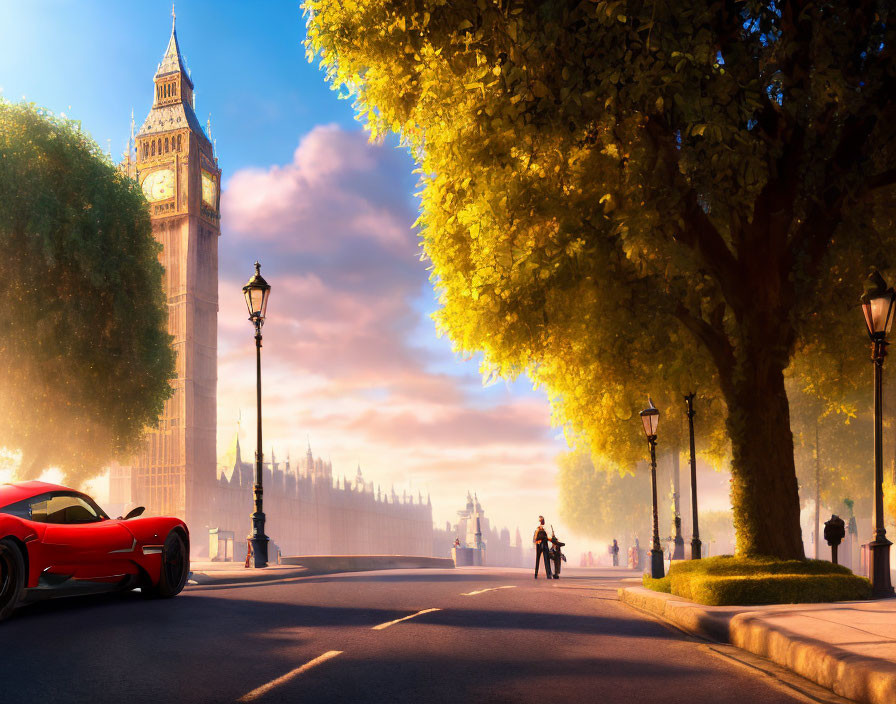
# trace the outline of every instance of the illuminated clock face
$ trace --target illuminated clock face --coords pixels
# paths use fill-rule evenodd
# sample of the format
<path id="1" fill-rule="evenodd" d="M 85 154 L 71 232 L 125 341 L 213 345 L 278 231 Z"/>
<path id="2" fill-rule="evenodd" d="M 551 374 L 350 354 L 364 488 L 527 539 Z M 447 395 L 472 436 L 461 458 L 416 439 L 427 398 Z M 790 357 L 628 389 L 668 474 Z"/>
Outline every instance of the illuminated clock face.
<path id="1" fill-rule="evenodd" d="M 210 173 L 202 169 L 201 174 L 202 201 L 206 204 L 214 208 L 217 207 L 217 183 L 215 177 Z"/>
<path id="2" fill-rule="evenodd" d="M 174 172 L 170 169 L 161 169 L 152 172 L 143 179 L 142 187 L 145 197 L 151 202 L 163 200 L 174 197 Z"/>

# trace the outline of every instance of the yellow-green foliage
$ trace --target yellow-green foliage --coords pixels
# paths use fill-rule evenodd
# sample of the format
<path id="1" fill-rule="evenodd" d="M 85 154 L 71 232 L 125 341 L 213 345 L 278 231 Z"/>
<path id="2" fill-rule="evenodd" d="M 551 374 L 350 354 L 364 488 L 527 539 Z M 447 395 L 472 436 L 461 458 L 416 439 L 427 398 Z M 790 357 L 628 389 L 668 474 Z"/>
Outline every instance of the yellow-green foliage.
<path id="1" fill-rule="evenodd" d="M 852 380 L 851 385 L 845 381 L 840 384 L 840 393 L 821 388 L 825 375 L 824 369 L 820 368 L 814 380 L 807 375 L 800 380 L 792 379 L 788 387 L 791 421 L 794 438 L 795 461 L 803 505 L 814 502 L 817 482 L 820 491 L 821 505 L 849 520 L 850 509 L 843 505 L 844 499 L 851 499 L 855 505 L 854 511 L 860 515 L 870 513 L 873 481 L 872 405 L 868 369 L 870 365 L 866 358 L 861 358 L 858 368 L 844 375 Z M 835 395 L 839 396 L 840 403 L 834 404 L 830 398 Z M 825 513 L 820 520 L 828 518 L 829 514 Z"/>
<path id="2" fill-rule="evenodd" d="M 153 236 L 146 200 L 137 183 L 119 172 L 78 124 L 25 104 L 12 104 L 0 100 L 0 244 L 4 253 L 0 261 L 0 427 L 0 447 L 22 451 L 21 479 L 37 477 L 48 465 L 63 468 L 67 481 L 76 482 L 102 472 L 105 462 L 132 450 L 147 426 L 155 424 L 170 393 L 175 359 L 167 329 L 168 312 L 163 290 L 163 269 L 158 260 L 160 246 Z"/>
<path id="3" fill-rule="evenodd" d="M 672 593 L 671 588 L 671 584 L 668 576 L 658 579 L 651 578 L 647 572 L 642 577 L 642 583 L 645 587 L 654 591 L 668 593 Z"/>
<path id="4" fill-rule="evenodd" d="M 888 516 L 891 520 L 896 519 L 896 484 L 889 480 L 885 481 L 883 486 L 885 509 L 885 516 Z"/>
<path id="5" fill-rule="evenodd" d="M 670 593 L 704 605 L 753 605 L 760 604 L 828 602 L 866 599 L 870 597 L 870 584 L 867 579 L 854 575 L 846 567 L 819 560 L 797 560 L 781 561 L 772 559 L 720 556 L 706 559 L 673 563 L 666 578 L 654 580 L 645 574 L 643 580 L 644 586 L 655 591 Z"/>
<path id="6" fill-rule="evenodd" d="M 622 475 L 610 468 L 594 466 L 588 453 L 570 452 L 559 455 L 557 459 L 558 469 L 557 481 L 559 492 L 559 513 L 565 524 L 579 534 L 595 538 L 606 538 L 648 534 L 651 519 L 650 482 L 647 473 L 629 474 Z"/>
<path id="7" fill-rule="evenodd" d="M 859 20 L 846 0 L 806 6 L 798 19 L 771 3 L 698 0 L 664 3 L 624 0 L 567 3 L 544 0 L 306 0 L 308 53 L 319 58 L 332 86 L 350 98 L 373 136 L 395 131 L 418 159 L 421 176 L 420 238 L 442 304 L 435 321 L 461 354 L 481 354 L 485 372 L 509 377 L 525 372 L 548 390 L 556 419 L 604 465 L 629 469 L 646 454 L 637 414 L 649 392 L 663 412 L 659 448 L 684 447 L 683 392 L 697 391 L 699 448 L 723 455 L 730 439 L 733 507 L 739 552 L 802 557 L 798 496 L 783 370 L 824 378 L 801 387 L 828 398 L 854 357 L 865 355 L 855 301 L 869 262 L 887 265 L 896 233 L 891 212 L 896 136 L 889 50 L 896 40 L 896 23 L 866 12 Z"/>

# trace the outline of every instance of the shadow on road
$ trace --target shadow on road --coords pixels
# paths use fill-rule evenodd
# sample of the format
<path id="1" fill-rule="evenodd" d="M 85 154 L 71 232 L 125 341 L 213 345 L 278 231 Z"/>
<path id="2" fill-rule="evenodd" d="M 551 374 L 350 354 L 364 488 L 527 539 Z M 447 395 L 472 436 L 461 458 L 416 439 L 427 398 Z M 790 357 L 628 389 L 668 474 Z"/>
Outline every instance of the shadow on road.
<path id="1" fill-rule="evenodd" d="M 460 702 L 486 702 L 490 704 L 516 704 L 554 702 L 603 702 L 607 704 L 669 704 L 673 702 L 686 702 L 690 704 L 730 702 L 735 700 L 704 697 L 699 694 L 711 672 L 699 666 L 685 666 L 654 661 L 647 668 L 644 661 L 627 653 L 620 653 L 618 658 L 607 654 L 555 660 L 539 649 L 520 647 L 512 652 L 496 653 L 490 657 L 445 659 L 440 653 L 402 657 L 347 658 L 332 667 L 340 672 L 339 698 L 335 698 L 330 683 L 321 675 L 277 692 L 282 701 L 347 702 L 354 704 L 382 704 L 386 702 L 408 702 L 432 704 L 456 704 Z M 670 698 L 670 691 L 676 691 L 676 698 Z"/>
<path id="2" fill-rule="evenodd" d="M 456 603 L 386 631 L 372 631 L 370 627 L 408 615 L 419 607 L 387 608 L 285 602 L 282 592 L 252 589 L 237 597 L 188 592 L 172 600 L 147 600 L 134 593 L 68 599 L 29 605 L 0 626 L 0 681 L 4 682 L 3 704 L 50 701 L 60 704 L 88 701 L 227 703 L 330 649 L 345 650 L 345 654 L 286 685 L 266 701 L 349 702 L 502 702 L 584 701 L 627 702 L 729 702 L 711 675 L 714 670 L 705 662 L 680 658 L 680 637 L 658 624 L 615 611 L 563 613 L 561 608 L 531 611 L 527 600 L 514 600 L 504 609 L 473 602 Z M 394 575 L 395 580 L 457 580 L 456 574 Z M 331 597 L 325 589 L 292 597 L 324 600 Z M 670 684 L 682 698 L 668 699 Z M 532 592 L 552 600 L 549 589 Z M 782 700 L 753 697 L 765 704 Z"/>

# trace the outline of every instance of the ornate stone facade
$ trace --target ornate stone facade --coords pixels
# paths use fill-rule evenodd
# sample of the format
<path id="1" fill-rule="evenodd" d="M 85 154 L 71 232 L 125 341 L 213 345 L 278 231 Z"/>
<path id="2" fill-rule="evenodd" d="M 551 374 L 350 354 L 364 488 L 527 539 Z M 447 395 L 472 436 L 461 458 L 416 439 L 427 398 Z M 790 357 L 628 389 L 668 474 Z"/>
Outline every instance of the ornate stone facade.
<path id="1" fill-rule="evenodd" d="M 157 426 L 149 430 L 144 446 L 128 466 L 112 467 L 110 502 L 143 504 L 150 514 L 174 515 L 185 519 L 195 531 L 209 525 L 208 498 L 216 479 L 216 414 L 219 203 L 220 173 L 212 144 L 197 120 L 193 106 L 193 83 L 184 65 L 173 21 L 171 35 L 161 63 L 154 76 L 154 103 L 139 132 L 132 138 L 123 168 L 139 182 L 148 200 L 154 234 L 162 246 L 160 260 L 165 270 L 165 287 L 169 316 L 169 327 L 177 357 L 173 396 L 167 401 Z"/>
<path id="2" fill-rule="evenodd" d="M 399 495 L 393 490 L 387 494 L 365 480 L 359 466 L 354 479 L 334 479 L 331 463 L 312 456 L 310 446 L 305 457 L 297 463 L 276 461 L 273 450 L 270 454 L 271 462 L 264 465 L 264 505 L 266 516 L 266 532 L 273 542 L 268 559 L 276 561 L 276 547 L 285 555 L 324 554 L 392 554 L 433 556 L 433 531 L 431 502 L 420 495 Z M 254 463 L 243 460 L 238 434 L 218 467 L 218 481 L 210 511 L 215 534 L 232 533 L 234 537 L 233 558 L 239 560 L 245 558 L 254 476 Z"/>

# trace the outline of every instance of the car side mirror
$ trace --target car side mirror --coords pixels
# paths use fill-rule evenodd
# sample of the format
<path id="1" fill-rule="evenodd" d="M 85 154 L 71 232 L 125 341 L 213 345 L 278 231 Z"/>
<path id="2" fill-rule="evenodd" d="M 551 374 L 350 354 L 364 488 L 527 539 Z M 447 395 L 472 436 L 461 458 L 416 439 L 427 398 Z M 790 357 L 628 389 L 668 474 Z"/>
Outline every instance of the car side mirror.
<path id="1" fill-rule="evenodd" d="M 130 511 L 124 516 L 124 520 L 126 520 L 137 517 L 143 514 L 146 507 L 140 506 L 135 508 Z"/>

